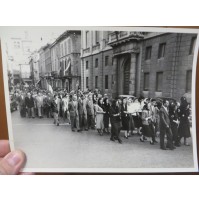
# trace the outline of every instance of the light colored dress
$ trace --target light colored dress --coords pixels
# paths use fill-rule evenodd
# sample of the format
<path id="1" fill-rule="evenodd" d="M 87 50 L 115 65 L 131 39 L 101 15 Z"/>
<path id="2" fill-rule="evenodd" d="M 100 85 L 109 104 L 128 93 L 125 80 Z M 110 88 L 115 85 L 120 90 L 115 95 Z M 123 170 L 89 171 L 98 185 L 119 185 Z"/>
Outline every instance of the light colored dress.
<path id="1" fill-rule="evenodd" d="M 95 105 L 96 117 L 96 128 L 99 129 L 104 129 L 104 125 L 103 116 L 104 118 L 103 110 L 99 105 Z"/>

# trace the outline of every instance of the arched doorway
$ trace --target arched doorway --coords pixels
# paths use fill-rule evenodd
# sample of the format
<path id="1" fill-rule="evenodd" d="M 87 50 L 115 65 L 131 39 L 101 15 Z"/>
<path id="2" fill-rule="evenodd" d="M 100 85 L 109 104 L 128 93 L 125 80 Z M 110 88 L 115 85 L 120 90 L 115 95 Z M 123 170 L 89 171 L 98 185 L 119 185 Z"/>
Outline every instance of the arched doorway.
<path id="1" fill-rule="evenodd" d="M 130 58 L 129 58 L 125 61 L 123 71 L 124 69 L 123 74 L 123 94 L 127 95 L 129 94 L 129 90 L 130 76 Z"/>

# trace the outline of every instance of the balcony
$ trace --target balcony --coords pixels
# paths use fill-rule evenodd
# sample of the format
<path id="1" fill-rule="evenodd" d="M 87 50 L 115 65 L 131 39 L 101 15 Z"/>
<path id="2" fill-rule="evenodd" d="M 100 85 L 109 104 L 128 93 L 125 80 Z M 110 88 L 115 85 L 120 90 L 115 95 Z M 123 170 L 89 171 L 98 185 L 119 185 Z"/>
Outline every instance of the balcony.
<path id="1" fill-rule="evenodd" d="M 121 39 L 123 37 L 124 37 L 128 35 L 128 32 L 126 31 L 120 31 L 119 35 Z"/>
<path id="2" fill-rule="evenodd" d="M 83 54 L 87 54 L 90 53 L 90 46 L 89 48 L 83 49 Z"/>
<path id="3" fill-rule="evenodd" d="M 144 36 L 144 32 L 130 32 L 129 36 L 130 35 L 131 36 L 143 38 Z"/>
<path id="4" fill-rule="evenodd" d="M 92 47 L 92 49 L 93 51 L 100 50 L 100 44 L 98 43 Z"/>

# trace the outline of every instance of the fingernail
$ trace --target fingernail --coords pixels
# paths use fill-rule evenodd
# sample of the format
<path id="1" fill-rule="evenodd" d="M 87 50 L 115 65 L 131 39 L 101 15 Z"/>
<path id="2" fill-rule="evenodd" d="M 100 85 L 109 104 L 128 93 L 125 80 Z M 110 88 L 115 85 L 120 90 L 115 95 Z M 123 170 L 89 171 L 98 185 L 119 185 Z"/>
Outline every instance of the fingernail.
<path id="1" fill-rule="evenodd" d="M 8 164 L 12 166 L 16 166 L 21 160 L 20 154 L 15 152 L 16 153 L 11 153 L 6 156 L 5 158 Z"/>

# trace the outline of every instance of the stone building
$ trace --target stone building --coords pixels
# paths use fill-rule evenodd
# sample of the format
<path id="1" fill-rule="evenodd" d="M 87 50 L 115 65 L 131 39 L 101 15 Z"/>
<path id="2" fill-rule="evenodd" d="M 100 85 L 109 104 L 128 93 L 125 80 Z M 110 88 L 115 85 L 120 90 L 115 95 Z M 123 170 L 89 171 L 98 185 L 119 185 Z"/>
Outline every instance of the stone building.
<path id="1" fill-rule="evenodd" d="M 111 47 L 107 45 L 108 43 L 109 32 L 107 31 L 82 31 L 81 38 L 81 77 L 82 78 L 81 89 L 83 90 L 92 89 L 90 90 L 98 89 L 103 93 L 111 94 L 112 93 L 113 77 L 113 70 L 112 72 L 113 64 L 113 51 Z"/>
<path id="2" fill-rule="evenodd" d="M 191 80 L 193 60 L 193 55 L 196 38 L 196 34 L 172 33 L 152 33 L 117 31 L 113 32 L 99 31 L 82 31 L 82 50 L 81 54 L 82 64 L 82 89 L 85 91 L 87 87 L 92 90 L 99 88 L 103 94 L 106 93 L 110 96 L 115 97 L 121 94 L 128 94 L 138 96 L 143 95 L 146 97 L 171 97 L 179 100 L 181 96 L 191 97 Z"/>
<path id="3" fill-rule="evenodd" d="M 77 89 L 81 86 L 81 61 L 80 57 L 81 37 L 81 31 L 77 31 L 69 30 L 71 31 L 66 31 L 57 38 L 52 44 L 48 44 L 43 47 L 39 49 L 40 61 L 39 59 L 40 64 L 40 68 L 41 88 L 48 88 L 46 84 L 50 84 L 54 90 L 61 89 L 65 89 L 69 91 Z"/>
<path id="4" fill-rule="evenodd" d="M 58 75 L 60 67 L 60 61 L 59 63 L 60 55 L 60 45 L 59 41 L 55 40 L 51 45 L 50 47 L 51 59 L 52 66 L 51 77 L 52 83 L 51 81 L 52 86 L 54 89 L 59 88 L 61 88 L 62 85 L 61 80 L 60 80 Z"/>
<path id="5" fill-rule="evenodd" d="M 60 67 L 58 72 L 59 78 L 61 81 L 60 88 L 66 89 L 68 91 L 74 90 L 78 89 L 81 85 L 81 61 L 80 57 L 81 41 L 81 31 L 75 31 L 71 30 L 65 32 L 60 36 L 57 38 L 57 42 L 59 42 L 60 51 L 59 58 L 59 63 Z"/>
<path id="6" fill-rule="evenodd" d="M 181 96 L 186 96 L 190 102 L 191 96 L 191 82 L 192 78 L 193 56 L 195 47 L 196 39 L 196 34 L 174 33 L 166 33 L 154 34 L 150 33 L 152 34 L 147 34 L 142 42 L 142 52 L 140 84 L 140 90 L 145 96 L 154 97 L 171 97 L 179 100 Z"/>

